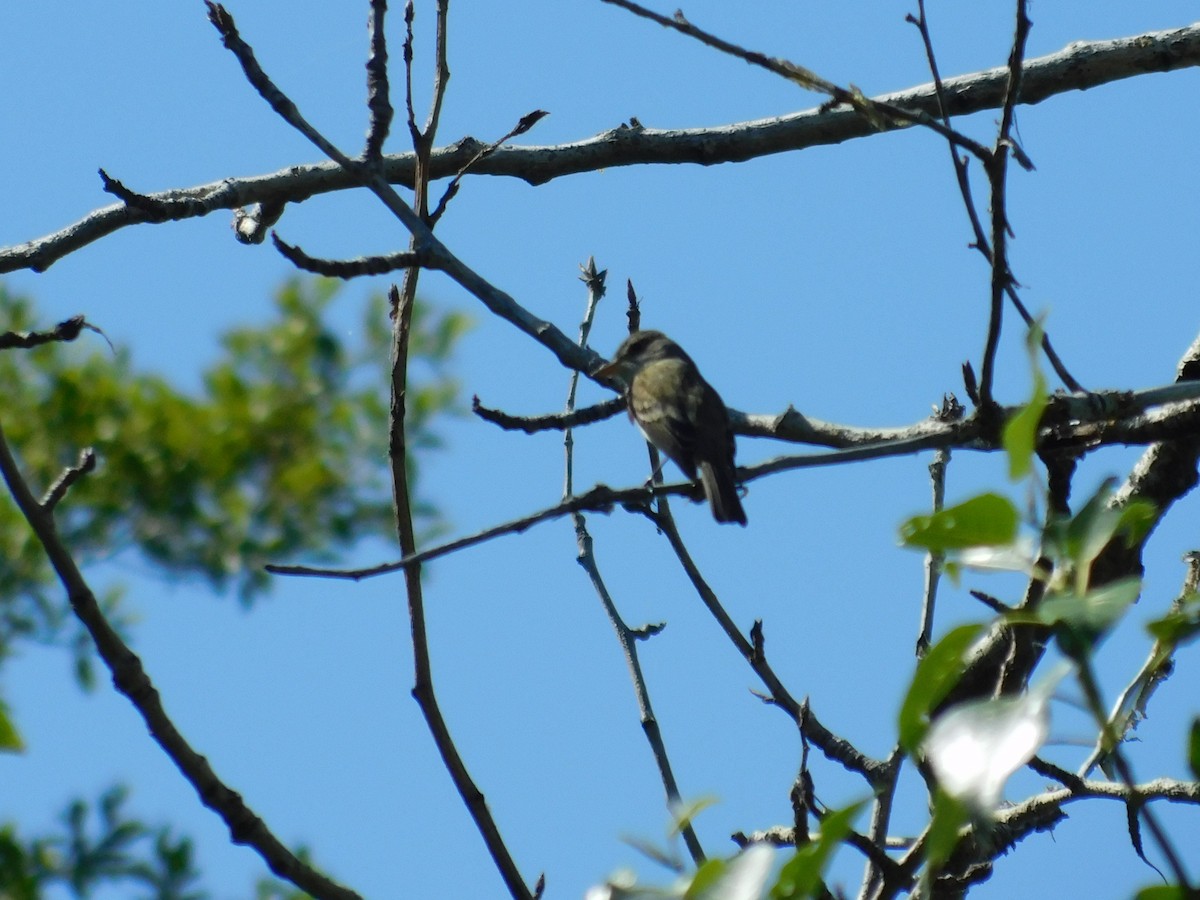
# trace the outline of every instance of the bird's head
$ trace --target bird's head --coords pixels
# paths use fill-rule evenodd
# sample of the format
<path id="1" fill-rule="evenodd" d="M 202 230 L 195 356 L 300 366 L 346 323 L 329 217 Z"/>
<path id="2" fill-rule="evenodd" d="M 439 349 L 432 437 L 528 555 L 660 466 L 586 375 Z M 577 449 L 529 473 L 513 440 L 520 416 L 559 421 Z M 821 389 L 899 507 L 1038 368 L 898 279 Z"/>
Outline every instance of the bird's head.
<path id="1" fill-rule="evenodd" d="M 654 362 L 674 359 L 692 362 L 681 347 L 661 332 L 653 330 L 642 330 L 629 335 L 617 350 L 612 360 L 592 373 L 593 377 L 602 379 L 613 378 L 625 383 L 641 369 Z"/>

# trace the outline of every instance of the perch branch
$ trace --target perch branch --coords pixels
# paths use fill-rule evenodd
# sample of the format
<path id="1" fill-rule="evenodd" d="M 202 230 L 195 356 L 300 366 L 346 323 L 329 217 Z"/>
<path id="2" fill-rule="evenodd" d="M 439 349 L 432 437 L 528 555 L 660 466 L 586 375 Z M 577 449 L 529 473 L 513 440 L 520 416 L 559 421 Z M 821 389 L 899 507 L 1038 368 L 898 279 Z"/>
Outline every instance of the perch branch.
<path id="1" fill-rule="evenodd" d="M 472 167 L 472 174 L 519 178 L 535 186 L 569 175 L 623 166 L 691 163 L 705 165 L 746 160 L 875 135 L 879 130 L 850 109 L 811 109 L 786 115 L 707 128 L 661 130 L 623 126 L 583 140 L 552 146 L 505 147 Z M 1200 65 L 1200 22 L 1190 26 L 1101 41 L 1076 42 L 1052 54 L 1027 61 L 1023 67 L 1021 104 L 1034 104 L 1069 91 L 1093 88 L 1113 81 Z M 275 173 L 219 181 L 146 195 L 161 201 L 195 200 L 198 204 L 172 206 L 169 219 L 176 220 L 263 203 L 274 209 L 325 193 L 360 187 L 360 177 L 335 162 L 289 166 Z M 96 210 L 53 233 L 0 250 L 0 274 L 23 269 L 43 271 L 68 254 L 127 226 L 154 221 L 148 211 L 120 203 Z M 875 97 L 876 102 L 935 115 L 961 116 L 1002 106 L 1009 71 L 1000 67 L 946 79 L 943 83 L 944 102 L 940 110 L 935 85 L 925 84 Z M 430 178 L 453 177 L 486 145 L 468 138 L 430 153 Z M 412 186 L 415 173 L 415 154 L 403 153 L 383 158 L 382 177 L 391 183 Z"/>

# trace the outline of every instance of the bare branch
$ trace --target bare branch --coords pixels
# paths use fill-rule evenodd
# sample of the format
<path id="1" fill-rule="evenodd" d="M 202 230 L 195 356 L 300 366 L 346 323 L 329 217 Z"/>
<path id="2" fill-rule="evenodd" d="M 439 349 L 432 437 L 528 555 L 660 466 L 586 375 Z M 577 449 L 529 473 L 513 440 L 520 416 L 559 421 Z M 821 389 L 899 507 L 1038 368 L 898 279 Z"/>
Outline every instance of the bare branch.
<path id="1" fill-rule="evenodd" d="M 432 176 L 425 163 L 432 138 L 432 125 L 418 138 L 415 152 L 418 162 L 414 182 L 418 206 L 416 210 L 399 196 L 376 167 L 367 167 L 351 159 L 314 129 L 303 117 L 296 106 L 270 79 L 257 63 L 252 48 L 241 39 L 231 16 L 222 6 L 207 0 L 210 20 L 221 34 L 224 44 L 238 59 L 249 81 L 277 113 L 356 179 L 357 183 L 371 190 L 413 235 L 409 250 L 432 256 L 429 266 L 442 270 L 495 314 L 505 319 L 554 353 L 565 367 L 591 371 L 603 362 L 597 354 L 580 348 L 551 323 L 539 319 L 460 260 L 434 235 L 425 219 L 427 194 L 425 188 Z"/>
<path id="2" fill-rule="evenodd" d="M 379 256 L 362 257 L 352 260 L 332 260 L 320 259 L 310 256 L 298 247 L 285 242 L 272 231 L 272 240 L 277 250 L 297 268 L 320 275 L 345 279 L 364 276 L 374 276 L 412 268 L 436 268 L 440 258 L 423 250 L 410 250 Z"/>
<path id="3" fill-rule="evenodd" d="M 387 0 L 371 0 L 368 27 L 370 49 L 366 65 L 370 123 L 363 156 L 370 163 L 379 163 L 382 158 L 382 147 L 387 138 L 394 113 L 390 100 L 390 92 L 388 74 L 388 53 L 385 26 Z"/>
<path id="4" fill-rule="evenodd" d="M 484 406 L 476 395 L 472 401 L 472 412 L 481 418 L 506 430 L 520 430 L 527 434 L 531 434 L 548 430 L 561 430 L 605 420 L 623 411 L 626 405 L 622 398 L 616 397 L 595 405 L 567 413 L 560 413 L 532 416 L 519 416 L 508 414 L 502 411 Z"/>
<path id="5" fill-rule="evenodd" d="M 931 550 L 926 554 L 925 565 L 925 582 L 922 601 L 921 626 L 916 644 L 916 655 L 922 658 L 930 647 L 936 598 L 944 557 L 943 553 Z M 950 449 L 941 447 L 934 455 L 934 459 L 928 466 L 932 491 L 932 512 L 937 514 L 944 506 L 946 470 L 950 459 Z"/>
<path id="6" fill-rule="evenodd" d="M 470 775 L 449 731 L 435 693 L 424 608 L 420 564 L 412 564 L 404 570 L 414 656 L 415 682 L 412 693 L 424 716 L 443 762 L 475 823 L 512 897 L 522 900 L 531 900 L 534 895 L 525 884 L 480 790 Z M 406 438 L 404 424 L 409 336 L 415 289 L 415 269 L 411 269 L 408 290 L 402 292 L 393 287 L 391 294 L 394 322 L 389 453 L 398 536 L 402 552 L 411 558 L 416 549 L 408 475 Z"/>
<path id="7" fill-rule="evenodd" d="M 988 149 L 969 137 L 953 130 L 923 110 L 911 110 L 867 98 L 857 87 L 844 88 L 821 78 L 810 70 L 786 60 L 743 48 L 693 25 L 678 11 L 670 19 L 629 0 L 602 0 L 693 38 L 710 47 L 776 74 L 806 89 L 826 94 L 831 99 L 822 109 L 831 109 L 841 104 L 849 105 L 873 129 L 882 130 L 919 124 L 933 130 L 954 145 L 961 147 L 981 159 L 988 158 Z"/>
<path id="8" fill-rule="evenodd" d="M 869 861 L 859 896 L 866 897 L 884 883 L 900 876 L 899 867 L 884 851 L 890 844 L 888 833 L 900 773 L 905 757 L 904 751 L 897 745 L 892 751 L 874 785 L 875 797 L 868 836 L 857 836 L 847 841 L 867 855 Z"/>
<path id="9" fill-rule="evenodd" d="M 738 481 L 749 482 L 782 471 L 906 455 L 945 447 L 989 451 L 999 450 L 999 445 L 982 440 L 975 417 L 951 424 L 931 419 L 906 429 L 858 429 L 821 423 L 819 428 L 806 419 L 802 424 L 780 425 L 779 417 L 757 416 L 735 413 L 730 416 L 739 433 L 842 447 L 835 451 L 778 457 L 738 469 Z M 533 525 L 583 511 L 610 512 L 616 504 L 643 511 L 648 501 L 660 495 L 693 496 L 695 486 L 689 482 L 617 490 L 601 485 L 556 505 L 413 554 L 411 558 L 355 570 L 269 565 L 266 570 L 280 574 L 320 576 L 356 580 L 394 572 L 504 535 L 523 532 Z M 1159 411 L 1157 415 L 1134 416 L 1128 422 L 1144 422 L 1137 436 L 1151 441 L 1158 434 L 1180 432 L 1200 444 L 1200 402 L 1192 401 Z M 1128 443 L 1132 435 L 1117 422 L 1099 429 L 1085 422 L 1043 429 L 1044 440 L 1066 441 L 1072 438 L 1092 446 L 1095 442 Z M 1190 382 L 1167 388 L 1121 394 L 1126 401 L 1136 397 L 1160 402 L 1168 396 L 1187 395 L 1200 396 L 1200 382 Z M 1065 409 L 1083 411 L 1087 398 L 1063 398 Z M 1110 428 L 1118 439 L 1108 440 Z"/>
<path id="10" fill-rule="evenodd" d="M 80 451 L 77 464 L 67 468 L 51 486 L 41 500 L 39 504 L 44 511 L 51 512 L 66 495 L 70 488 L 85 475 L 95 470 L 96 458 L 94 451 L 90 447 Z"/>
<path id="11" fill-rule="evenodd" d="M 990 185 L 991 235 L 992 258 L 991 299 L 987 335 L 980 375 L 979 396 L 981 409 L 990 409 L 994 402 L 992 391 L 996 355 L 1001 332 L 1004 297 L 1014 283 L 1008 260 L 1007 241 L 1011 230 L 1007 215 L 1007 168 L 1010 151 L 1020 162 L 1025 156 L 1019 153 L 1011 134 L 1015 107 L 1021 92 L 1024 52 L 1031 24 L 1026 13 L 1026 0 L 1017 0 L 1015 33 L 1009 59 L 1007 81 L 1001 119 L 995 144 L 990 153 L 981 156 Z"/>
<path id="12" fill-rule="evenodd" d="M 947 144 L 959 188 L 974 237 L 973 245 L 991 265 L 992 261 L 992 250 L 985 233 L 971 192 L 967 169 L 967 158 L 959 155 L 953 144 Z M 921 36 L 934 84 L 938 114 L 948 128 L 951 120 L 945 93 L 930 34 L 924 0 L 918 0 L 918 17 L 906 16 L 907 20 L 917 26 Z M 1045 356 L 1065 387 L 1072 392 L 1083 392 L 1083 387 L 1068 371 L 1052 345 L 1048 334 L 1043 330 L 1041 344 Z M 1028 328 L 1033 325 L 1034 319 L 1019 296 L 1011 279 L 1006 288 L 1007 295 Z"/>
<path id="13" fill-rule="evenodd" d="M 545 147 L 504 147 L 472 168 L 472 174 L 515 177 L 536 185 L 574 174 L 622 166 L 690 163 L 704 165 L 735 162 L 875 135 L 877 131 L 853 111 L 811 109 L 789 115 L 710 128 L 668 130 L 622 127 L 577 142 Z M 1111 40 L 1073 43 L 1059 52 L 1025 62 L 1020 103 L 1033 104 L 1068 91 L 1088 89 L 1117 80 L 1200 65 L 1200 25 Z M 172 208 L 173 217 L 186 218 L 220 209 L 234 209 L 254 204 L 301 202 L 313 196 L 360 186 L 362 180 L 336 162 L 289 166 L 272 174 L 230 179 L 146 195 L 157 200 L 197 199 L 204 210 L 188 213 Z M 0 250 L 0 274 L 23 269 L 43 271 L 68 254 L 126 226 L 153 221 L 151 216 L 122 203 L 99 209 L 54 233 Z M 956 116 L 1001 107 L 1009 72 L 1002 67 L 947 79 L 943 84 L 946 114 Z M 468 138 L 430 154 L 430 178 L 452 177 L 486 145 Z M 873 98 L 878 103 L 940 115 L 935 85 L 926 84 Z M 385 156 L 382 177 L 394 184 L 412 186 L 415 172 L 415 155 L 409 153 Z"/>
<path id="14" fill-rule="evenodd" d="M 792 696 L 767 661 L 761 623 L 756 625 L 757 640 L 751 641 L 741 632 L 699 570 L 683 542 L 671 515 L 651 514 L 647 511 L 648 518 L 656 524 L 668 541 L 701 600 L 727 637 L 746 661 L 768 690 L 767 700 L 790 716 L 804 737 L 820 749 L 827 757 L 850 771 L 861 775 L 872 785 L 885 774 L 885 763 L 872 759 L 859 751 L 848 741 L 835 735 L 821 724 L 812 712 L 807 699 L 800 703 Z"/>
<path id="15" fill-rule="evenodd" d="M 1152 695 L 1174 670 L 1174 643 L 1159 638 L 1155 640 L 1145 662 L 1117 699 L 1108 715 L 1106 732 L 1119 742 L 1144 718 Z M 1178 613 L 1193 598 L 1200 585 L 1200 554 L 1189 552 L 1185 557 L 1187 572 L 1181 591 L 1171 603 L 1167 614 Z M 1095 747 L 1078 770 L 1079 777 L 1085 777 L 1110 756 L 1102 733 Z"/>
<path id="16" fill-rule="evenodd" d="M 1111 391 L 1082 395 L 1056 395 L 1050 398 L 1042 423 L 1038 447 L 1060 448 L 1074 444 L 1089 448 L 1107 444 L 1142 444 L 1155 440 L 1186 435 L 1197 429 L 1195 401 L 1200 399 L 1200 382 L 1186 382 L 1136 391 Z M 975 416 L 947 423 L 938 415 L 904 427 L 874 428 L 839 424 L 808 417 L 791 407 L 778 414 L 753 414 L 731 409 L 730 420 L 736 434 L 844 449 L 930 438 L 929 450 L 944 446 L 993 451 L 999 445 L 986 437 Z M 1004 420 L 1019 411 L 1020 406 L 1000 407 L 999 416 Z"/>
<path id="17" fill-rule="evenodd" d="M 455 175 L 445 190 L 437 206 L 430 216 L 430 225 L 436 224 L 444 213 L 448 204 L 457 194 L 462 180 L 468 172 L 480 162 L 493 154 L 511 139 L 527 132 L 549 113 L 539 109 L 531 112 L 522 117 L 511 130 L 499 139 L 482 147 Z"/>
<path id="18" fill-rule="evenodd" d="M 600 572 L 594 549 L 594 542 L 582 514 L 576 511 L 572 516 L 578 551 L 577 561 L 586 573 L 617 636 L 634 689 L 641 725 L 656 764 L 669 808 L 678 810 L 682 799 L 657 718 L 653 710 L 647 685 L 638 654 L 637 642 L 661 631 L 664 625 L 650 626 L 639 629 L 630 628 L 618 610 Z M 590 258 L 585 266 L 581 266 L 581 280 L 588 286 L 588 301 L 579 331 L 579 346 L 586 346 L 598 304 L 606 291 L 606 270 L 597 270 L 594 259 Z M 564 498 L 573 495 L 574 436 L 569 426 L 564 433 Z M 695 865 L 699 865 L 707 858 L 692 823 L 681 822 L 680 833 Z M 565 411 L 566 416 L 573 415 L 579 372 L 571 374 Z"/>
<path id="19" fill-rule="evenodd" d="M 87 323 L 83 315 L 78 315 L 60 322 L 54 328 L 41 331 L 19 332 L 0 332 L 0 350 L 15 349 L 28 349 L 52 342 L 70 342 L 75 340 L 85 327 L 99 331 Z"/>

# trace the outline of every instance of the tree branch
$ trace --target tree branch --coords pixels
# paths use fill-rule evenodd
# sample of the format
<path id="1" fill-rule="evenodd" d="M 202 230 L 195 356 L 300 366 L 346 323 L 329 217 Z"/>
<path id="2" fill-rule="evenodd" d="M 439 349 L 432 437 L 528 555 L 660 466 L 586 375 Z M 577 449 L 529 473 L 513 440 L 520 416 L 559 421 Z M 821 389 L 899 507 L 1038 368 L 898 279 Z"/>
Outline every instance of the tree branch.
<path id="1" fill-rule="evenodd" d="M 682 805 L 682 799 L 658 721 L 653 709 L 645 676 L 640 664 L 637 642 L 661 631 L 665 625 L 660 623 L 635 630 L 629 627 L 617 608 L 600 572 L 594 549 L 594 542 L 582 513 L 576 512 L 572 516 L 578 551 L 576 559 L 587 575 L 616 634 L 634 689 L 642 730 L 649 744 L 665 793 L 668 807 L 674 815 Z M 579 332 L 579 344 L 586 346 L 597 306 L 605 291 L 606 271 L 596 269 L 593 258 L 582 267 L 581 280 L 588 286 L 588 301 Z M 573 495 L 574 436 L 571 427 L 564 431 L 564 499 Z M 707 857 L 691 822 L 682 821 L 680 825 L 680 833 L 694 864 L 700 866 Z M 579 372 L 574 372 L 570 378 L 565 413 L 569 417 L 574 411 Z"/>
<path id="2" fill-rule="evenodd" d="M 359 900 L 359 895 L 311 868 L 281 843 L 235 790 L 226 785 L 216 774 L 206 758 L 194 750 L 167 715 L 160 696 L 140 660 L 107 621 L 94 594 L 59 535 L 52 513 L 53 503 L 63 486 L 64 478 L 48 494 L 46 502 L 39 504 L 20 472 L 0 426 L 0 473 L 17 505 L 36 536 L 64 588 L 72 609 L 89 633 L 100 656 L 111 673 L 115 688 L 129 699 L 146 724 L 151 735 L 192 786 L 202 803 L 222 818 L 234 843 L 253 847 L 273 873 L 315 897 L 336 900 Z"/>
<path id="3" fill-rule="evenodd" d="M 622 166 L 688 163 L 706 165 L 749 160 L 763 156 L 838 143 L 875 134 L 878 130 L 852 110 L 808 110 L 788 115 L 709 128 L 659 130 L 624 126 L 583 140 L 554 146 L 504 147 L 472 167 L 471 174 L 515 177 L 536 185 L 574 174 Z M 1074 43 L 1059 51 L 1024 63 L 1020 104 L 1034 104 L 1067 91 L 1088 89 L 1121 79 L 1200 65 L 1200 25 L 1109 40 Z M 172 207 L 168 220 L 190 218 L 220 209 L 302 202 L 315 195 L 359 187 L 362 181 L 335 162 L 290 166 L 272 174 L 230 179 L 146 195 L 161 201 L 195 200 L 196 204 Z M 123 203 L 99 209 L 56 232 L 0 250 L 0 273 L 26 269 L 43 272 L 61 258 L 126 226 L 155 221 L 147 211 Z M 1002 106 L 1008 69 L 1000 67 L 944 80 L 945 114 L 959 116 Z M 468 138 L 430 154 L 430 178 L 453 177 L 487 144 Z M 931 83 L 872 98 L 880 103 L 939 115 L 937 91 Z M 391 183 L 412 186 L 415 174 L 415 155 L 408 153 L 384 157 L 382 177 Z"/>

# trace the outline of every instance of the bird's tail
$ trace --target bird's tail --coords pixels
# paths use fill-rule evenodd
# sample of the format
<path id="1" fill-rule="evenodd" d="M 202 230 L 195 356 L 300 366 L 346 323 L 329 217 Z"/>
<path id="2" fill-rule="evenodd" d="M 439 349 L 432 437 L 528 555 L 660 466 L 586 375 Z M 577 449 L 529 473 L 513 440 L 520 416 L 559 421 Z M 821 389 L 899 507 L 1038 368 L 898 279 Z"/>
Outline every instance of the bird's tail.
<path id="1" fill-rule="evenodd" d="M 719 468 L 708 462 L 701 462 L 698 468 L 701 481 L 716 522 L 736 522 L 744 526 L 748 523 L 741 503 L 732 467 Z"/>

